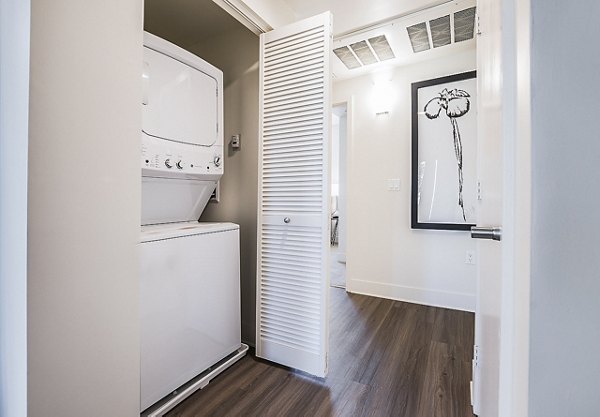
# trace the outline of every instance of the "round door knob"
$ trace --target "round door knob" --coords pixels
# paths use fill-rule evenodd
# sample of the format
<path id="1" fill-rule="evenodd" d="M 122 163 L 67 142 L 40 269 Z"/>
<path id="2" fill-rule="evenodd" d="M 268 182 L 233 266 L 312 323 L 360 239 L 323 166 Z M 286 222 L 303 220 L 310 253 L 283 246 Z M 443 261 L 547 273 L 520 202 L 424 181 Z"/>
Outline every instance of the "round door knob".
<path id="1" fill-rule="evenodd" d="M 177 168 L 179 169 L 183 169 L 183 164 L 181 160 L 179 160 L 176 164 Z"/>
<path id="2" fill-rule="evenodd" d="M 170 159 L 166 159 L 164 163 L 166 167 L 170 169 L 170 168 L 174 167 L 173 166 Z"/>
<path id="3" fill-rule="evenodd" d="M 214 158 L 213 162 L 216 167 L 219 167 L 221 164 L 221 156 L 219 155 L 215 155 Z"/>
<path id="4" fill-rule="evenodd" d="M 288 224 L 292 221 L 291 220 L 289 217 L 285 217 L 283 221 L 284 221 L 284 223 Z"/>

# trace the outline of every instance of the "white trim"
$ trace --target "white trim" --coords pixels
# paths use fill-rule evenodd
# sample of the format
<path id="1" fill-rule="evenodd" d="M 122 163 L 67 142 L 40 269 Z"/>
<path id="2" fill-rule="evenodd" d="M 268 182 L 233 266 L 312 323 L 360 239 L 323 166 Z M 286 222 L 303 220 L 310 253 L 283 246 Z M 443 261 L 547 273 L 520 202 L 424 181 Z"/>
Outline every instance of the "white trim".
<path id="1" fill-rule="evenodd" d="M 27 250 L 28 176 L 28 139 L 31 6 L 29 0 L 0 0 L 0 381 L 0 416 L 27 417 L 27 398 Z"/>
<path id="2" fill-rule="evenodd" d="M 346 187 L 346 203 L 344 208 L 346 217 L 346 226 L 345 233 L 346 243 L 344 255 L 344 258 L 346 266 L 346 284 L 345 288 L 347 292 L 353 293 L 352 281 L 347 278 L 353 275 L 349 274 L 351 263 L 348 255 L 350 252 L 349 247 L 351 240 L 350 203 L 349 205 L 352 183 L 350 179 L 349 170 L 350 163 L 353 153 L 353 120 L 354 96 L 350 95 L 332 104 L 331 108 L 346 105 L 346 138 L 345 136 L 346 162 L 344 168 L 346 171 L 345 175 Z"/>
<path id="3" fill-rule="evenodd" d="M 529 0 L 511 0 L 503 3 L 503 73 L 503 139 L 505 168 L 504 173 L 504 235 L 502 316 L 501 320 L 499 386 L 499 417 L 528 416 L 529 368 L 530 283 L 531 257 L 531 108 L 530 35 L 531 17 Z"/>
<path id="4" fill-rule="evenodd" d="M 258 35 L 265 33 L 273 29 L 270 25 L 251 9 L 239 0 L 212 0 L 214 2 L 254 33 Z"/>
<path id="5" fill-rule="evenodd" d="M 447 291 L 434 290 L 376 282 L 364 280 L 354 280 L 347 280 L 347 291 L 353 293 L 383 298 L 424 305 L 471 312 L 475 312 L 475 294 L 460 293 Z M 351 282 L 352 291 L 348 290 L 348 284 Z"/>

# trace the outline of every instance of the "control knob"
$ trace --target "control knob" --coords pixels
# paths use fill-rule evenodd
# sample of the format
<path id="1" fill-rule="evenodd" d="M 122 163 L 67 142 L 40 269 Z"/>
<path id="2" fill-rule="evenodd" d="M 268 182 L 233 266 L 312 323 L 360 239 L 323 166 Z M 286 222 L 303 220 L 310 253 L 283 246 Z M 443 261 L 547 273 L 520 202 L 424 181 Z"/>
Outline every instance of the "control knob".
<path id="1" fill-rule="evenodd" d="M 183 169 L 183 164 L 181 160 L 179 160 L 176 164 L 177 168 L 179 169 Z"/>
<path id="2" fill-rule="evenodd" d="M 219 155 L 215 155 L 214 158 L 213 162 L 216 167 L 219 167 L 221 164 L 221 156 Z"/>
<path id="3" fill-rule="evenodd" d="M 166 167 L 170 169 L 170 168 L 174 167 L 173 166 L 170 159 L 166 159 L 164 163 Z"/>

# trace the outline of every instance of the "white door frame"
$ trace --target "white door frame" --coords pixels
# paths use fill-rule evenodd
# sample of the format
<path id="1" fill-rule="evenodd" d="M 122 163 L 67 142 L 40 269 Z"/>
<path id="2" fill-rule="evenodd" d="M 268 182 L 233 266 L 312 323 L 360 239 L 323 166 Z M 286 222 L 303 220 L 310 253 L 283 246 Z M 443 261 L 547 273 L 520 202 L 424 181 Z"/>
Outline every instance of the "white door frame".
<path id="1" fill-rule="evenodd" d="M 340 169 L 344 169 L 345 183 L 346 190 L 345 191 L 345 204 L 344 208 L 345 222 L 345 262 L 346 260 L 345 269 L 345 281 L 346 283 L 345 288 L 346 292 L 352 292 L 350 288 L 351 285 L 348 279 L 348 233 L 349 225 L 348 206 L 349 208 L 348 200 L 350 193 L 349 168 L 349 161 L 352 154 L 351 146 L 352 140 L 352 116 L 353 96 L 345 97 L 341 100 L 333 102 L 331 109 L 335 107 L 346 106 L 346 125 L 345 148 L 345 163 L 343 167 L 340 164 Z M 332 85 L 332 90 L 335 88 Z"/>
<path id="2" fill-rule="evenodd" d="M 350 293 L 354 292 L 352 281 L 352 263 L 350 254 L 352 245 L 351 220 L 352 216 L 349 202 L 353 192 L 350 169 L 353 152 L 353 104 L 354 96 L 349 96 L 343 97 L 339 100 L 333 101 L 332 108 L 344 105 L 346 106 L 346 150 L 345 176 L 346 182 L 346 202 L 345 206 L 346 224 L 346 247 L 345 252 L 346 262 L 345 275 L 346 286 L 345 290 Z M 331 89 L 335 90 L 335 83 Z M 332 96 L 335 96 L 335 92 L 333 92 Z"/>
<path id="3" fill-rule="evenodd" d="M 26 417 L 27 413 L 27 206 L 29 82 L 30 30 L 30 0 L 0 0 L 0 379 L 6 383 L 0 384 L 0 416 Z"/>
<path id="4" fill-rule="evenodd" d="M 501 327 L 499 417 L 528 416 L 529 367 L 530 273 L 531 251 L 531 130 L 530 30 L 531 24 L 530 0 L 502 0 L 502 6 L 503 84 L 503 141 L 505 166 L 504 171 L 504 200 L 503 215 L 505 222 L 503 233 L 504 246 L 502 288 L 502 322 Z"/>
<path id="5" fill-rule="evenodd" d="M 498 366 L 497 397 L 498 410 L 493 410 L 494 415 L 484 415 L 480 417 L 508 417 L 528 415 L 529 367 L 529 335 L 531 232 L 531 139 L 530 24 L 530 0 L 479 0 L 479 4 L 494 5 L 501 11 L 501 24 L 502 30 L 491 28 L 492 33 L 485 33 L 495 45 L 501 45 L 501 61 L 498 73 L 502 80 L 500 90 L 496 92 L 501 101 L 502 113 L 501 133 L 503 165 L 502 192 L 503 199 L 502 216 L 503 225 L 501 272 L 501 293 L 499 349 L 499 363 L 485 366 Z M 485 377 L 481 383 L 486 384 Z"/>

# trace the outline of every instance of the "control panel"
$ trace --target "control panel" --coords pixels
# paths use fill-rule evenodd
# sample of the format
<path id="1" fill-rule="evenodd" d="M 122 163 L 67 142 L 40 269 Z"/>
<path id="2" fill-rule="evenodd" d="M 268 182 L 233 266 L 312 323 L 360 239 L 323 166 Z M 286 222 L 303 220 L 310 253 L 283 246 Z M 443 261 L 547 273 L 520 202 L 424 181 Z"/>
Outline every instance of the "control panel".
<path id="1" fill-rule="evenodd" d="M 223 174 L 223 146 L 215 144 L 215 145 L 208 147 L 186 144 L 155 138 L 142 133 L 142 142 L 141 163 L 143 176 L 152 176 L 181 177 L 191 178 L 208 179 L 219 177 Z"/>

